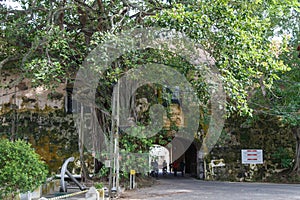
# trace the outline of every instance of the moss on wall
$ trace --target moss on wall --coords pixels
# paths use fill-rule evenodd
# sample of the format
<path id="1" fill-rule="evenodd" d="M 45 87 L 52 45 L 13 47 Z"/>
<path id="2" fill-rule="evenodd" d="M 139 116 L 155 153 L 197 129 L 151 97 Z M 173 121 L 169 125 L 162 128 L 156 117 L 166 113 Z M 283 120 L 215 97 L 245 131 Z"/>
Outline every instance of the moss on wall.
<path id="1" fill-rule="evenodd" d="M 11 137 L 13 119 L 15 115 L 16 121 L 16 138 L 20 138 L 26 140 L 32 144 L 33 148 L 35 148 L 37 152 L 47 164 L 49 166 L 49 170 L 53 173 L 58 173 L 61 166 L 64 160 L 70 156 L 74 156 L 78 159 L 78 136 L 77 132 L 75 128 L 73 119 L 71 115 L 66 115 L 63 110 L 55 110 L 43 110 L 42 113 L 39 109 L 35 112 L 31 111 L 20 111 L 16 112 L 12 111 L 6 113 L 0 116 L 0 121 L 3 123 L 0 127 L 0 135 L 3 137 Z"/>
<path id="2" fill-rule="evenodd" d="M 221 170 L 218 175 L 216 175 L 215 179 L 237 181 L 260 181 L 265 180 L 266 177 L 277 173 L 287 168 L 291 168 L 293 163 L 292 162 L 295 150 L 295 139 L 289 127 L 283 126 L 280 120 L 275 117 L 261 115 L 253 119 L 249 122 L 248 120 L 239 118 L 232 118 L 227 120 L 226 128 L 219 141 L 206 160 L 208 164 L 213 159 L 224 159 L 226 165 L 225 170 Z M 252 165 L 245 165 L 241 163 L 241 149 L 262 149 L 264 154 L 264 164 Z"/>

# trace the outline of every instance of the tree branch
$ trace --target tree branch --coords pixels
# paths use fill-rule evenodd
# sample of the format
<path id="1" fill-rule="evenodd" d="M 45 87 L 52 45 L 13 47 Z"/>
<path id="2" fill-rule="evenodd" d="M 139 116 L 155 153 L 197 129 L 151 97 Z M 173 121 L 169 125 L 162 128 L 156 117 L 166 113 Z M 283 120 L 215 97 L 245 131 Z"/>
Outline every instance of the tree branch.
<path id="1" fill-rule="evenodd" d="M 0 71 L 6 63 L 14 61 L 19 60 L 19 56 L 12 56 L 14 57 L 10 56 L 6 58 L 0 62 Z"/>

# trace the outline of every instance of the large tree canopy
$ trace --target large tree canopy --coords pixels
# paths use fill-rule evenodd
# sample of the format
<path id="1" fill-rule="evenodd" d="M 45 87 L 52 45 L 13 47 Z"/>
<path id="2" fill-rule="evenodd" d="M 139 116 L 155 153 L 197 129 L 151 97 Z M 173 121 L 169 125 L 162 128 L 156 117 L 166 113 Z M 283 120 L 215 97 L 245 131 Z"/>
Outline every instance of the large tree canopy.
<path id="1" fill-rule="evenodd" d="M 157 14 L 153 21 L 160 26 L 175 28 L 175 29 L 186 33 L 200 43 L 213 56 L 220 71 L 223 77 L 224 85 L 230 100 L 229 111 L 237 111 L 243 114 L 250 112 L 247 101 L 256 88 L 260 88 L 263 94 L 266 95 L 266 90 L 271 88 L 274 80 L 279 79 L 279 74 L 290 69 L 279 56 L 282 52 L 286 50 L 286 43 L 279 43 L 275 46 L 271 40 L 276 34 L 276 29 L 280 28 L 280 24 L 294 13 L 299 6 L 298 1 L 288 1 L 279 3 L 275 1 L 239 1 L 239 2 L 227 0 L 207 1 L 198 1 L 193 4 L 177 4 L 171 9 L 167 9 Z M 281 35 L 285 40 L 285 35 Z"/>
<path id="2" fill-rule="evenodd" d="M 251 107 L 255 109 L 255 113 L 262 114 L 268 116 L 276 117 L 283 126 L 292 131 L 295 137 L 296 141 L 296 150 L 294 164 L 294 168 L 299 174 L 300 170 L 300 101 L 300 97 L 299 99 L 300 91 L 300 61 L 298 48 L 300 43 L 300 28 L 299 23 L 300 17 L 300 13 L 295 11 L 290 13 L 291 15 L 288 17 L 284 17 L 282 21 L 280 21 L 280 29 L 278 29 L 278 34 L 286 34 L 290 38 L 289 41 L 284 41 L 287 42 L 287 50 L 280 55 L 280 59 L 282 59 L 286 65 L 290 67 L 290 71 L 284 74 L 279 75 L 280 79 L 275 81 L 272 88 L 268 90 L 265 96 L 263 96 L 258 93 L 250 100 Z"/>
<path id="3" fill-rule="evenodd" d="M 53 85 L 53 81 L 66 81 L 66 79 L 72 78 L 88 53 L 98 44 L 104 41 L 107 34 L 112 34 L 138 26 L 160 26 L 184 32 L 194 40 L 198 42 L 212 55 L 223 78 L 229 102 L 227 107 L 229 111 L 236 111 L 242 114 L 249 114 L 251 110 L 248 105 L 248 99 L 256 88 L 260 88 L 263 94 L 272 87 L 273 81 L 279 79 L 280 74 L 291 69 L 283 61 L 279 55 L 286 50 L 286 42 L 275 45 L 269 40 L 275 35 L 277 30 L 295 13 L 299 11 L 299 4 L 297 0 L 275 1 L 239 1 L 221 0 L 211 1 L 207 0 L 191 1 L 129 1 L 125 0 L 111 1 L 98 0 L 94 1 L 66 0 L 58 1 L 36 0 L 18 1 L 21 8 L 11 8 L 6 4 L 2 4 L 0 9 L 1 21 L 1 52 L 0 56 L 1 62 L 0 68 L 12 68 L 21 72 L 26 76 L 30 77 L 35 84 Z"/>

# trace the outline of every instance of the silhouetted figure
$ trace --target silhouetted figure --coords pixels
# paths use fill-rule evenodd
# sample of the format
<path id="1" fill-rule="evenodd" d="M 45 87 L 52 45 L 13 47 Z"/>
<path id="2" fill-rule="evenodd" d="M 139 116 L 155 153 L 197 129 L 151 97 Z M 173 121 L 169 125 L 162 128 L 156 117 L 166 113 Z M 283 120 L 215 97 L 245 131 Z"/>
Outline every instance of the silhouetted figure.
<path id="1" fill-rule="evenodd" d="M 153 162 L 151 162 L 152 167 L 151 176 L 154 177 L 158 177 L 158 162 L 156 160 Z"/>
<path id="2" fill-rule="evenodd" d="M 184 172 L 185 164 L 183 161 L 183 159 L 180 163 L 180 170 L 182 174 L 182 176 L 184 176 Z"/>
<path id="3" fill-rule="evenodd" d="M 179 164 L 178 161 L 175 161 L 173 164 L 174 177 L 175 176 L 177 176 L 177 172 L 179 168 Z"/>
<path id="4" fill-rule="evenodd" d="M 166 175 L 167 173 L 167 164 L 166 160 L 164 160 L 163 165 L 163 170 L 162 168 L 163 172 L 163 175 Z"/>
<path id="5" fill-rule="evenodd" d="M 171 162 L 169 165 L 169 170 L 171 174 L 173 168 L 173 164 Z"/>

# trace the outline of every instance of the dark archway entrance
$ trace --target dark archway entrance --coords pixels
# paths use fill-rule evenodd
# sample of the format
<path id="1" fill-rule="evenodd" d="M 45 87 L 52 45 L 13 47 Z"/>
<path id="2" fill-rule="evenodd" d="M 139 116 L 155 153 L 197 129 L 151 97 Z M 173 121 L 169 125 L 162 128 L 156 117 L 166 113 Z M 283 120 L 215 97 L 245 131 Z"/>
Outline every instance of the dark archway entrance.
<path id="1" fill-rule="evenodd" d="M 187 173 L 193 176 L 197 176 L 197 150 L 194 144 L 191 144 L 190 146 L 185 153 L 185 173 Z"/>

